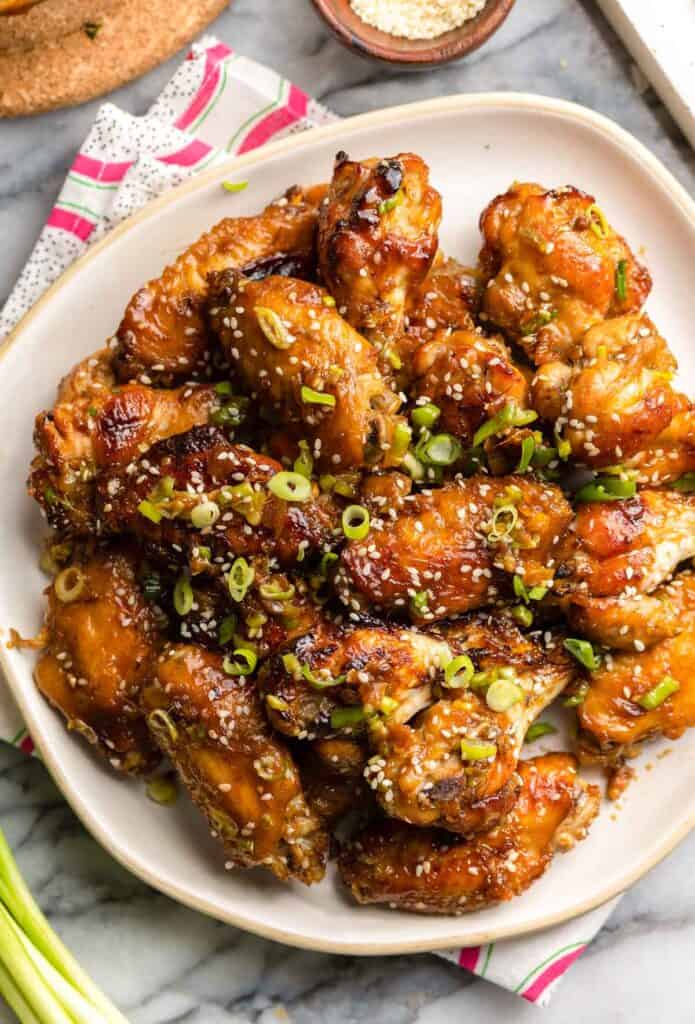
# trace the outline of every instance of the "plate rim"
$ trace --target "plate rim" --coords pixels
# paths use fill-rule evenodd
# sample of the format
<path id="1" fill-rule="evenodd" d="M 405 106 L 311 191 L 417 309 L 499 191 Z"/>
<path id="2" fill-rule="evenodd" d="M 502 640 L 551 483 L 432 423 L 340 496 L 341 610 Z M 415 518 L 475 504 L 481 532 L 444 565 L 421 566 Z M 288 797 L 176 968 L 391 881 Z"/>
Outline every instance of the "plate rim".
<path id="1" fill-rule="evenodd" d="M 360 943 L 316 938 L 256 921 L 245 913 L 222 909 L 211 899 L 183 891 L 177 883 L 164 880 L 121 845 L 68 780 L 44 737 L 2 642 L 0 646 L 0 668 L 45 764 L 62 794 L 89 833 L 125 868 L 156 890 L 199 912 L 257 935 L 297 948 L 342 955 L 371 956 L 430 952 L 462 945 L 478 945 L 537 932 L 588 913 L 624 892 L 673 850 L 695 826 L 695 808 L 676 823 L 655 848 L 616 882 L 611 883 L 570 910 L 537 915 L 524 925 L 489 926 L 461 936 L 458 917 L 452 917 L 452 934 L 440 938 L 397 940 Z M 206 188 L 212 182 L 257 163 L 260 158 L 272 158 L 296 151 L 314 142 L 341 137 L 395 120 L 412 121 L 435 114 L 499 108 L 557 116 L 592 129 L 605 136 L 610 143 L 637 159 L 695 228 L 695 200 L 648 148 L 610 119 L 590 109 L 568 101 L 529 93 L 488 92 L 475 94 L 459 94 L 391 107 L 350 117 L 288 137 L 222 163 L 173 188 L 121 223 L 84 253 L 42 295 L 0 345 L 0 361 L 19 342 L 32 321 L 46 309 L 56 294 L 93 259 L 139 224 L 188 195 Z"/>

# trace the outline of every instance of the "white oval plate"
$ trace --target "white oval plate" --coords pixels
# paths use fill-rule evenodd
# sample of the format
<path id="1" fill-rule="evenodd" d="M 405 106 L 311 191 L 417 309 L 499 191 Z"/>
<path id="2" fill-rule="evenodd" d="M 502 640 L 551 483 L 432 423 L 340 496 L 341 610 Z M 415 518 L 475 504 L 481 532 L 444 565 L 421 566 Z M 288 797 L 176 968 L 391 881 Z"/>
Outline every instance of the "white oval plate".
<path id="1" fill-rule="evenodd" d="M 0 382 L 0 485 L 4 515 L 4 555 L 0 569 L 0 624 L 32 636 L 41 620 L 45 580 L 36 566 L 41 520 L 23 487 L 32 453 L 33 414 L 53 402 L 57 381 L 76 361 L 97 348 L 114 332 L 129 296 L 199 234 L 223 216 L 252 213 L 293 182 L 316 182 L 329 177 L 334 152 L 342 147 L 358 158 L 414 149 L 427 160 L 444 199 L 443 247 L 453 255 L 473 262 L 479 246 L 477 219 L 486 202 L 514 179 L 531 179 L 552 185 L 575 184 L 596 195 L 612 221 L 646 257 L 656 283 L 648 308 L 681 360 L 682 377 L 695 384 L 695 349 L 692 345 L 692 267 L 695 256 L 695 204 L 647 150 L 612 123 L 587 110 L 557 100 L 509 94 L 452 97 L 360 116 L 269 145 L 178 188 L 117 229 L 60 279 L 27 316 L 5 347 Z M 658 757 L 666 744 L 654 744 L 640 760 L 654 764 L 630 788 L 617 815 L 608 804 L 585 842 L 569 855 L 557 857 L 548 873 L 522 897 L 501 906 L 460 917 L 427 917 L 351 904 L 332 874 L 319 886 L 282 885 L 259 872 L 225 873 L 222 855 L 185 798 L 170 810 L 148 802 L 140 785 L 120 780 L 101 765 L 80 739 L 67 733 L 59 717 L 42 701 L 32 682 L 33 654 L 2 650 L 2 663 L 10 686 L 47 766 L 83 823 L 116 858 L 145 881 L 182 902 L 232 924 L 296 946 L 349 954 L 401 953 L 483 943 L 535 930 L 586 912 L 625 889 L 665 855 L 695 825 L 695 731 L 683 738 L 667 759 Z M 250 180 L 247 191 L 230 197 L 219 183 L 227 178 Z"/>

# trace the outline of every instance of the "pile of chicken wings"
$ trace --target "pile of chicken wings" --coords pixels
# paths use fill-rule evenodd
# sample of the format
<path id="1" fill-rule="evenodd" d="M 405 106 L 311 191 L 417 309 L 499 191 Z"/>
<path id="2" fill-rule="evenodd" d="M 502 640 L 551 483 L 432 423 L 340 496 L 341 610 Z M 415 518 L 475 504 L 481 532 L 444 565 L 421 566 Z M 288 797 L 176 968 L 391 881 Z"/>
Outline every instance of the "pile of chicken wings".
<path id="1" fill-rule="evenodd" d="M 282 879 L 318 882 L 335 855 L 345 885 L 357 902 L 456 915 L 519 895 L 544 872 L 555 853 L 584 838 L 599 808 L 599 790 L 577 774 L 580 763 L 605 766 L 613 797 L 627 784 L 630 759 L 651 736 L 677 737 L 695 722 L 695 685 L 688 665 L 695 637 L 695 575 L 683 565 L 695 555 L 695 415 L 690 400 L 673 388 L 676 360 L 644 309 L 651 277 L 592 197 L 576 189 L 516 183 L 488 204 L 479 221 L 484 241 L 476 268 L 465 267 L 438 247 L 442 202 L 422 158 L 412 153 L 358 162 L 339 152 L 329 186 L 293 187 L 257 216 L 224 219 L 132 297 L 114 337 L 61 381 L 54 409 L 38 415 L 29 487 L 51 527 L 41 563 L 52 577 L 36 683 L 42 693 L 118 772 L 150 776 L 167 759 L 225 849 L 226 868 L 263 866 Z M 576 750 L 533 757 L 532 743 L 554 728 L 538 716 L 556 700 L 576 722 Z"/>

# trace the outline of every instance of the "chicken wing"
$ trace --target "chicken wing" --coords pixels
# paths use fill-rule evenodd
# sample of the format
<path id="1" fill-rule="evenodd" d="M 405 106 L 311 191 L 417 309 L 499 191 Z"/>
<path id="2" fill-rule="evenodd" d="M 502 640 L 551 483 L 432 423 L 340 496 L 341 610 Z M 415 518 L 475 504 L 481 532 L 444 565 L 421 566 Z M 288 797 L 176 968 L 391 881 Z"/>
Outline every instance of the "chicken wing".
<path id="1" fill-rule="evenodd" d="M 281 879 L 295 878 L 309 885 L 323 878 L 329 841 L 320 821 L 307 804 L 290 751 L 270 732 L 253 682 L 244 676 L 226 674 L 223 657 L 190 645 L 171 645 L 158 658 L 155 678 L 143 693 L 143 702 L 152 736 L 174 764 L 193 799 L 207 819 L 213 834 L 221 839 L 227 855 L 227 868 L 263 865 Z"/>
<path id="2" fill-rule="evenodd" d="M 391 342 L 402 333 L 408 300 L 428 274 L 437 250 L 439 225 L 441 218 L 441 196 L 429 183 L 429 171 L 423 159 L 411 153 L 403 153 L 391 158 L 351 161 L 344 152 L 337 154 L 327 201 L 320 209 L 318 242 L 320 267 L 323 279 L 349 323 L 385 354 Z"/>
<path id="3" fill-rule="evenodd" d="M 155 442 L 207 422 L 220 405 L 220 398 L 212 386 L 190 385 L 170 390 L 154 389 L 134 382 L 117 389 L 106 362 L 107 352 L 100 352 L 79 364 L 62 385 L 54 409 L 37 415 L 33 440 L 39 452 L 32 463 L 28 492 L 41 504 L 52 528 L 58 531 L 81 534 L 95 530 L 95 478 L 101 471 L 126 464 Z"/>
<path id="4" fill-rule="evenodd" d="M 558 488 L 515 476 L 490 478 L 480 476 L 457 481 L 440 488 L 407 497 L 405 510 L 372 521 L 370 534 L 364 540 L 350 541 L 343 550 L 335 582 L 341 600 L 357 612 L 371 604 L 384 611 L 408 612 L 414 622 L 441 620 L 497 601 L 501 589 L 516 572 L 529 585 L 550 586 L 563 552 L 564 536 L 572 518 L 572 510 Z"/>
<path id="5" fill-rule="evenodd" d="M 591 673 L 588 690 L 584 699 L 577 709 L 580 731 L 578 751 L 581 761 L 614 765 L 635 753 L 635 745 L 659 735 L 676 740 L 687 729 L 695 726 L 695 690 L 692 668 L 695 651 L 695 615 L 691 612 L 683 619 L 683 631 L 640 652 L 621 652 L 607 657 L 599 669 Z"/>
<path id="6" fill-rule="evenodd" d="M 244 446 L 232 444 L 216 426 L 200 426 L 156 444 L 140 458 L 119 469 L 101 475 L 97 483 L 98 514 L 102 530 L 107 533 L 127 532 L 141 538 L 167 558 L 188 561 L 201 544 L 210 548 L 210 565 L 229 570 L 228 557 L 262 555 L 276 557 L 282 565 L 293 565 L 308 555 L 330 545 L 337 517 L 331 498 L 322 496 L 303 501 L 284 500 L 267 489 L 267 484 L 283 469 L 279 463 Z M 204 516 L 201 521 L 195 511 L 203 506 Z"/>
<path id="7" fill-rule="evenodd" d="M 679 396 L 683 406 L 676 412 L 668 426 L 651 444 L 623 463 L 626 470 L 634 474 L 639 483 L 655 486 L 674 483 L 695 472 L 695 405 Z"/>
<path id="8" fill-rule="evenodd" d="M 139 290 L 130 301 L 117 332 L 114 366 L 119 379 L 123 381 L 139 378 L 143 383 L 156 382 L 169 385 L 179 380 L 208 375 L 214 350 L 204 320 L 203 307 L 208 293 L 208 274 L 228 268 L 235 268 L 257 276 L 262 263 L 276 271 L 275 259 L 290 255 L 313 263 L 318 207 L 325 194 L 325 185 L 308 189 L 292 188 L 281 198 L 273 202 L 257 217 L 225 218 L 185 250 L 162 274 Z"/>
<path id="9" fill-rule="evenodd" d="M 253 282 L 229 272 L 215 279 L 211 300 L 217 312 L 210 317 L 213 327 L 229 357 L 232 375 L 239 380 L 266 419 L 290 429 L 297 439 L 309 439 L 318 467 L 332 472 L 381 463 L 387 465 L 399 463 L 405 451 L 395 446 L 395 430 L 404 421 L 396 414 L 401 402 L 378 370 L 376 351 L 335 311 L 335 302 L 321 287 L 289 278 L 272 277 Z"/>
<path id="10" fill-rule="evenodd" d="M 672 574 L 680 563 L 695 556 L 695 495 L 682 494 L 675 491 L 643 489 L 633 498 L 610 502 L 592 502 L 579 506 L 574 529 L 577 546 L 563 586 L 592 597 L 607 597 L 623 594 L 627 599 L 639 593 L 649 593 Z"/>
<path id="11" fill-rule="evenodd" d="M 534 365 L 558 360 L 565 363 L 589 327 L 603 319 L 640 311 L 652 287 L 649 273 L 636 259 L 624 239 L 614 231 L 592 197 L 571 186 L 547 191 L 537 184 L 516 183 L 490 203 L 480 218 L 485 243 L 480 256 L 482 273 L 487 286 L 484 292 L 482 317 L 503 331 L 509 340 L 520 345 Z"/>
<path id="12" fill-rule="evenodd" d="M 35 668 L 35 680 L 43 696 L 64 715 L 69 729 L 79 732 L 102 753 L 116 770 L 129 773 L 143 773 L 152 770 L 160 759 L 138 707 L 138 697 L 160 645 L 160 636 L 155 615 L 144 599 L 137 582 L 136 559 L 126 548 L 112 547 L 77 558 L 59 573 L 47 591 L 48 607 L 46 616 L 47 646 Z"/>
<path id="13" fill-rule="evenodd" d="M 617 464 L 648 447 L 658 445 L 657 440 L 676 414 L 688 407 L 687 399 L 675 392 L 670 384 L 677 364 L 666 343 L 646 315 L 630 315 L 601 322 L 592 327 L 576 345 L 580 355 L 570 364 L 555 362 L 541 366 L 533 382 L 533 406 L 544 419 L 554 423 L 556 435 L 568 444 L 574 457 L 583 463 L 598 466 Z"/>
<path id="14" fill-rule="evenodd" d="M 433 829 L 417 829 L 392 821 L 372 824 L 343 851 L 339 865 L 343 880 L 358 903 L 384 903 L 394 908 L 431 913 L 460 914 L 509 900 L 522 893 L 547 870 L 556 850 L 565 851 L 584 838 L 598 812 L 600 797 L 597 787 L 585 783 L 577 774 L 576 761 L 571 755 L 557 753 L 535 758 L 519 765 L 522 786 L 518 800 L 504 822 L 491 831 L 465 841 L 446 832 Z"/>

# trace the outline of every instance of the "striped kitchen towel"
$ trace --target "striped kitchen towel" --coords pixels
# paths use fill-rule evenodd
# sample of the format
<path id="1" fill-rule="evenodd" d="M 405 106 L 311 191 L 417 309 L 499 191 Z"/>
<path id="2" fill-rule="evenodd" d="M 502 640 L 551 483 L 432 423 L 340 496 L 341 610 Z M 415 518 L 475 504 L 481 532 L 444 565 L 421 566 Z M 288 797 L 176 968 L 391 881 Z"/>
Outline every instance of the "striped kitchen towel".
<path id="1" fill-rule="evenodd" d="M 0 316 L 0 338 L 7 334 L 50 284 L 96 240 L 156 196 L 199 171 L 286 135 L 334 120 L 335 116 L 277 73 L 235 53 L 214 38 L 206 37 L 195 46 L 148 113 L 137 118 L 108 103 L 101 106 L 95 123 L 75 159 L 55 205 L 29 259 Z M 615 901 L 572 921 L 537 934 L 478 947 L 449 950 L 438 955 L 541 1006 L 547 1004 L 555 984 L 586 947 L 612 911 Z M 0 691 L 0 738 L 30 752 L 33 746 L 9 695 Z"/>

